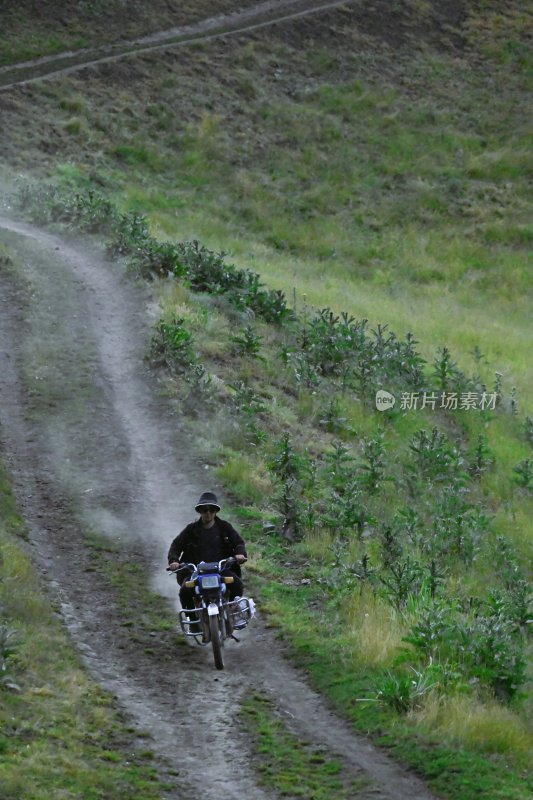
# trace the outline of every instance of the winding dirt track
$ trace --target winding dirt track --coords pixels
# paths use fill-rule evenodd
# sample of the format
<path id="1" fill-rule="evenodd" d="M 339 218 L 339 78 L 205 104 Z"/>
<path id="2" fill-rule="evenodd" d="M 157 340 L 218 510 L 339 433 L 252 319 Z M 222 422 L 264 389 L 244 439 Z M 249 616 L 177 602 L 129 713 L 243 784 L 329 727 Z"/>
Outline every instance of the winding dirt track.
<path id="1" fill-rule="evenodd" d="M 81 538 L 81 530 L 103 531 L 130 559 L 133 552 L 147 565 L 159 590 L 175 602 L 176 586 L 164 576 L 165 551 L 173 534 L 191 518 L 190 506 L 206 486 L 205 471 L 187 455 L 188 443 L 176 439 L 177 421 L 160 399 L 143 361 L 150 333 L 150 302 L 145 289 L 132 285 L 93 243 L 70 242 L 22 223 L 0 217 L 0 240 L 6 243 L 23 267 L 24 290 L 15 289 L 0 272 L 0 425 L 17 499 L 27 520 L 36 559 L 59 598 L 67 624 L 93 676 L 113 693 L 139 726 L 152 735 L 154 751 L 179 772 L 174 797 L 183 797 L 186 784 L 200 774 L 205 800 L 248 797 L 259 800 L 273 797 L 258 785 L 246 739 L 236 730 L 221 748 L 219 737 L 234 703 L 256 688 L 271 694 L 291 729 L 303 739 L 342 759 L 346 779 L 366 777 L 370 783 L 353 797 L 395 800 L 430 800 L 431 795 L 416 777 L 402 770 L 332 714 L 323 700 L 308 687 L 303 676 L 285 659 L 280 645 L 259 619 L 238 644 L 231 642 L 226 653 L 227 670 L 217 674 L 207 649 L 184 646 L 165 653 L 155 637 L 151 654 L 131 638 L 105 581 L 91 569 L 90 558 Z M 183 720 L 192 708 L 203 725 L 187 727 Z"/>
<path id="2" fill-rule="evenodd" d="M 162 764 L 179 771 L 169 798 L 183 798 L 189 784 L 200 774 L 204 800 L 217 798 L 267 800 L 273 797 L 259 785 L 247 739 L 235 729 L 220 747 L 220 735 L 235 704 L 256 688 L 271 695 L 290 728 L 305 741 L 342 760 L 345 783 L 364 777 L 369 783 L 353 797 L 387 800 L 431 800 L 431 794 L 416 777 L 404 771 L 338 719 L 283 655 L 283 649 L 259 618 L 238 644 L 231 642 L 226 651 L 227 670 L 216 673 L 208 650 L 185 646 L 168 653 L 156 636 L 148 649 L 134 640 L 104 579 L 93 568 L 81 531 L 101 531 L 129 559 L 135 554 L 151 575 L 154 587 L 172 603 L 176 603 L 176 585 L 164 575 L 165 554 L 172 536 L 191 518 L 191 505 L 208 484 L 205 469 L 188 455 L 194 448 L 177 433 L 179 423 L 159 396 L 144 362 L 152 321 L 146 289 L 132 285 L 93 243 L 68 241 L 20 222 L 0 217 L 0 238 L 15 254 L 24 271 L 15 280 L 0 271 L 0 431 L 18 502 L 27 521 L 34 557 L 60 602 L 64 618 L 93 676 L 116 696 L 141 731 L 148 731 Z M 242 32 L 342 5 L 354 0 L 272 0 L 235 13 L 112 46 L 66 54 L 0 68 L 0 89 L 165 47 Z M 203 725 L 191 727 L 184 722 L 191 709 Z"/>

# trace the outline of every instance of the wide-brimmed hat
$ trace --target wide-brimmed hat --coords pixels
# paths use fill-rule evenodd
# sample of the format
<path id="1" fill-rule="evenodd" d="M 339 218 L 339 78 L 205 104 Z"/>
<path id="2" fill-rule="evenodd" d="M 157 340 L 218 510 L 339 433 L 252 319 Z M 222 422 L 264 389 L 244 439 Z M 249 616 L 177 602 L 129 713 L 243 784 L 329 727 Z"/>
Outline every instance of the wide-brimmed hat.
<path id="1" fill-rule="evenodd" d="M 199 512 L 202 507 L 208 506 L 212 506 L 216 507 L 217 511 L 221 508 L 218 503 L 216 495 L 212 492 L 206 492 L 202 493 L 198 502 L 195 507 L 195 511 Z"/>

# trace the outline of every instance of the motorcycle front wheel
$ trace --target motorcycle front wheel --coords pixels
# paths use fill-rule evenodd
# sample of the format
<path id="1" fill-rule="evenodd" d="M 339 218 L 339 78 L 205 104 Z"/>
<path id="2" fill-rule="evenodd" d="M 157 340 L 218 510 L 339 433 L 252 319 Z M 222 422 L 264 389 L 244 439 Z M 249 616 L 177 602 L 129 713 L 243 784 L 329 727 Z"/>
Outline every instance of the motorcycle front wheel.
<path id="1" fill-rule="evenodd" d="M 219 615 L 214 615 L 209 617 L 210 636 L 213 652 L 215 666 L 218 670 L 222 670 L 224 668 L 223 649 L 223 642 L 219 626 Z"/>

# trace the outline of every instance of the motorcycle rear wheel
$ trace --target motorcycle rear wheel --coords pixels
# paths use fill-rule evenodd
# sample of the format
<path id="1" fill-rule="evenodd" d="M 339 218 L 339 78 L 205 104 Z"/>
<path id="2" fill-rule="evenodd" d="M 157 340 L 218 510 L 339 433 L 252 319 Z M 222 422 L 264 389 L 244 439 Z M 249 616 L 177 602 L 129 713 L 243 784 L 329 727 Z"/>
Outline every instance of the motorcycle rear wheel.
<path id="1" fill-rule="evenodd" d="M 213 652 L 215 666 L 219 670 L 224 669 L 223 648 L 223 643 L 219 626 L 219 615 L 214 615 L 209 617 L 210 636 Z"/>

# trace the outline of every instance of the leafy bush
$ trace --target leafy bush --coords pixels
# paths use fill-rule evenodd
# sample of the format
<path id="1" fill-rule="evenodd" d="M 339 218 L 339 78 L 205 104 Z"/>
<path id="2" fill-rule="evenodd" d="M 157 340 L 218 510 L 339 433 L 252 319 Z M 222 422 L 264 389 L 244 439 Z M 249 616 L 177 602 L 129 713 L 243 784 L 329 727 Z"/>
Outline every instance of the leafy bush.
<path id="1" fill-rule="evenodd" d="M 103 195 L 93 190 L 89 190 L 83 193 L 75 193 L 63 190 L 56 186 L 24 181 L 18 185 L 16 190 L 11 199 L 13 206 L 18 210 L 29 216 L 33 221 L 39 224 L 46 224 L 58 222 L 70 223 L 90 232 L 111 232 L 119 215 L 113 203 Z"/>
<path id="2" fill-rule="evenodd" d="M 403 342 L 384 326 L 378 325 L 376 330 L 368 331 L 368 320 L 358 320 L 346 313 L 335 314 L 327 307 L 310 316 L 306 314 L 294 319 L 289 329 L 290 339 L 282 348 L 280 356 L 284 363 L 291 367 L 296 381 L 315 388 L 322 380 L 332 379 L 340 382 L 341 388 L 356 390 L 362 400 L 366 400 L 378 388 L 386 384 L 390 389 L 396 386 L 418 388 L 422 383 L 425 361 L 416 351 L 416 342 L 409 332 Z"/>
<path id="3" fill-rule="evenodd" d="M 392 708 L 402 714 L 419 707 L 424 699 L 437 685 L 433 675 L 428 671 L 420 671 L 411 666 L 410 670 L 412 674 L 402 674 L 388 670 L 374 681 L 375 693 L 375 701 Z"/>
<path id="4" fill-rule="evenodd" d="M 18 641 L 18 630 L 9 627 L 4 623 L 0 621 L 0 688 L 10 689 L 17 692 L 20 689 L 9 672 L 11 666 L 10 662 L 18 651 L 19 644 Z"/>
<path id="5" fill-rule="evenodd" d="M 462 468 L 464 463 L 459 448 L 450 443 L 446 434 L 440 432 L 437 428 L 433 427 L 429 435 L 426 430 L 422 429 L 414 434 L 409 445 L 410 451 L 414 454 L 415 462 L 410 470 L 425 478 L 441 480 L 452 475 L 457 479 L 467 477 Z"/>
<path id="6" fill-rule="evenodd" d="M 261 345 L 263 337 L 255 333 L 253 326 L 250 324 L 243 328 L 240 334 L 235 336 L 231 336 L 230 339 L 233 345 L 235 354 L 264 360 L 260 354 Z"/>
<path id="7" fill-rule="evenodd" d="M 231 399 L 233 409 L 238 414 L 242 414 L 247 417 L 252 417 L 265 411 L 266 407 L 264 399 L 250 386 L 241 380 L 227 385 L 233 392 Z"/>
<path id="8" fill-rule="evenodd" d="M 175 316 L 167 322 L 163 318 L 157 323 L 152 340 L 152 355 L 156 361 L 174 370 L 182 370 L 192 365 L 196 359 L 192 346 L 192 335 L 185 327 L 183 318 Z"/>
<path id="9" fill-rule="evenodd" d="M 450 646 L 453 651 L 453 634 L 456 610 L 446 601 L 432 602 L 423 609 L 417 621 L 413 624 L 409 633 L 404 637 L 404 641 L 409 643 L 427 660 L 439 660 L 448 657 Z"/>
<path id="10" fill-rule="evenodd" d="M 512 469 L 515 475 L 515 480 L 519 486 L 529 489 L 533 488 L 533 460 L 527 457 Z"/>
<path id="11" fill-rule="evenodd" d="M 385 459 L 385 449 L 383 441 L 383 432 L 368 440 L 364 440 L 362 444 L 363 452 L 363 460 L 359 467 L 360 476 L 359 481 L 366 491 L 372 495 L 377 493 L 382 483 L 387 479 L 385 475 L 386 460 Z"/>
<path id="12" fill-rule="evenodd" d="M 318 422 L 326 431 L 336 434 L 349 434 L 354 435 L 355 431 L 348 423 L 348 418 L 343 415 L 340 399 L 337 397 L 330 397 L 320 411 Z"/>
<path id="13" fill-rule="evenodd" d="M 113 227 L 113 237 L 107 246 L 108 254 L 112 257 L 134 254 L 147 245 L 151 240 L 146 217 L 133 212 L 126 212 L 128 213 L 119 215 Z"/>
<path id="14" fill-rule="evenodd" d="M 376 568 L 372 566 L 370 556 L 366 553 L 357 561 L 351 562 L 348 557 L 348 550 L 346 542 L 336 540 L 330 548 L 334 556 L 334 562 L 330 571 L 328 581 L 331 590 L 339 601 L 346 595 L 350 595 L 357 586 L 360 596 L 367 586 L 375 593 L 376 588 Z"/>
<path id="15" fill-rule="evenodd" d="M 533 419 L 527 415 L 524 421 L 524 431 L 527 441 L 531 444 L 533 444 Z"/>
<path id="16" fill-rule="evenodd" d="M 438 559 L 449 557 L 457 557 L 467 563 L 471 563 L 477 551 L 480 541 L 489 528 L 490 520 L 482 505 L 467 503 L 467 491 L 452 484 L 443 488 L 437 499 L 436 507 L 431 536 L 421 541 L 422 547 L 429 555 Z"/>
<path id="17" fill-rule="evenodd" d="M 524 643 L 522 637 L 516 634 L 516 627 L 500 613 L 487 615 L 479 615 L 472 621 L 464 626 L 460 632 L 460 648 L 462 652 L 463 664 L 468 674 L 491 688 L 500 699 L 509 700 L 514 696 L 525 680 L 525 670 Z"/>
<path id="18" fill-rule="evenodd" d="M 159 242 L 155 239 L 151 237 L 145 237 L 141 242 L 133 256 L 132 263 L 137 269 L 143 277 L 149 277 L 154 274 L 164 276 L 173 275 L 177 277 L 182 277 L 183 271 L 180 265 L 180 251 L 179 246 L 171 242 Z"/>
<path id="19" fill-rule="evenodd" d="M 486 437 L 479 433 L 476 444 L 470 454 L 468 469 L 469 473 L 475 478 L 479 478 L 491 467 L 494 462 L 493 454 L 488 446 Z"/>
<path id="20" fill-rule="evenodd" d="M 458 368 L 455 362 L 452 361 L 451 354 L 447 347 L 441 347 L 438 351 L 433 363 L 433 375 L 436 379 L 438 388 L 443 391 L 447 390 L 456 385 L 462 380 L 464 380 L 464 376 Z"/>
<path id="21" fill-rule="evenodd" d="M 525 665 L 523 625 L 530 621 L 531 589 L 526 582 L 521 582 L 515 593 L 493 590 L 485 602 L 472 600 L 462 608 L 446 599 L 433 600 L 421 609 L 404 640 L 412 645 L 421 658 L 428 664 L 440 664 L 446 670 L 449 666 L 456 675 L 469 682 L 471 687 L 478 685 L 491 689 L 500 700 L 511 700 L 526 680 Z"/>
<path id="22" fill-rule="evenodd" d="M 356 475 L 355 459 L 344 443 L 339 441 L 334 441 L 331 445 L 331 450 L 325 453 L 324 460 L 323 477 L 338 495 L 345 495 L 352 488 Z"/>
<path id="23" fill-rule="evenodd" d="M 267 462 L 267 465 L 271 471 L 280 482 L 285 482 L 289 480 L 299 480 L 304 474 L 308 466 L 307 459 L 301 454 L 297 452 L 293 444 L 292 438 L 289 433 L 284 433 L 280 439 L 274 443 L 273 450 Z"/>
<path id="24" fill-rule="evenodd" d="M 233 305 L 241 310 L 250 309 L 269 322 L 280 323 L 291 315 L 283 292 L 278 290 L 266 290 L 258 274 L 246 269 L 239 269 L 225 261 L 225 252 L 217 253 L 200 245 L 198 241 L 177 244 L 178 260 L 173 273 L 180 277 L 184 274 L 194 291 L 216 294 L 224 294 Z"/>
<path id="25" fill-rule="evenodd" d="M 399 560 L 390 564 L 387 571 L 379 575 L 379 580 L 383 586 L 383 593 L 386 599 L 399 611 L 406 604 L 409 594 L 420 587 L 422 575 L 422 569 L 419 563 L 408 556 L 403 560 Z"/>

